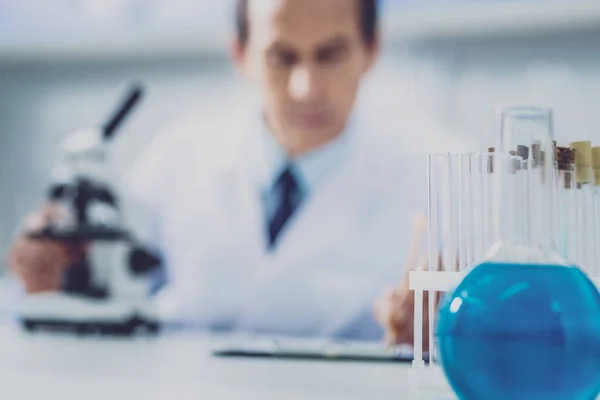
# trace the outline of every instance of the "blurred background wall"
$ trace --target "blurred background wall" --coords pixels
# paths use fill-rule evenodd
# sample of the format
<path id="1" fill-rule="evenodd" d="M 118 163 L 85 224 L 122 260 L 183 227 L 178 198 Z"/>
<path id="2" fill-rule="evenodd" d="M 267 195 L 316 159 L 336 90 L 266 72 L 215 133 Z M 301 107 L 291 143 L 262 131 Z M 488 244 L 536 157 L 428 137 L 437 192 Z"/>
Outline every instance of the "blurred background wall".
<path id="1" fill-rule="evenodd" d="M 230 64 L 226 52 L 232 17 L 231 1 L 94 0 L 68 1 L 0 0 L 0 244 L 2 253 L 25 214 L 42 203 L 59 139 L 74 130 L 99 123 L 110 111 L 125 83 L 132 79 L 143 81 L 149 90 L 146 100 L 115 145 L 115 163 L 123 174 L 160 128 L 180 115 L 192 113 L 216 120 L 226 118 L 252 99 Z M 600 2 L 540 1 L 389 1 L 384 4 L 384 57 L 373 75 L 365 97 L 368 112 L 385 112 L 390 116 L 381 123 L 393 126 L 395 118 L 411 114 L 411 107 L 427 113 L 449 133 L 468 140 L 476 150 L 492 144 L 493 110 L 496 105 L 514 103 L 554 106 L 556 113 L 557 136 L 560 143 L 589 138 L 600 145 L 596 121 L 600 104 Z"/>

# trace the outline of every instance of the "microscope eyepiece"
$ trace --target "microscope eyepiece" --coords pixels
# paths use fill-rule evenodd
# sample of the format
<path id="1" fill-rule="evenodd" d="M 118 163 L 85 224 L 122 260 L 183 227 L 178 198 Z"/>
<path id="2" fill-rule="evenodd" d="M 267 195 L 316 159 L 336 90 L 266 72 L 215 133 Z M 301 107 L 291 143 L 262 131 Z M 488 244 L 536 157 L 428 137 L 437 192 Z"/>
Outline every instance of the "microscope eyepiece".
<path id="1" fill-rule="evenodd" d="M 114 137 L 118 129 L 122 124 L 127 116 L 130 114 L 141 99 L 143 95 L 143 88 L 141 84 L 134 84 L 129 90 L 122 103 L 103 127 L 103 136 L 104 140 L 109 140 Z"/>

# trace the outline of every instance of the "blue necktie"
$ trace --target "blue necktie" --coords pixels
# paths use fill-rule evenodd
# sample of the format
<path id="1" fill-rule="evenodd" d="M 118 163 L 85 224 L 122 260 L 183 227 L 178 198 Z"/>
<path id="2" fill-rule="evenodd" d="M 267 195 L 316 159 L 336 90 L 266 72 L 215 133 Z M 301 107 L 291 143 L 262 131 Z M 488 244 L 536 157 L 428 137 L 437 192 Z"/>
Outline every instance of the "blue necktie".
<path id="1" fill-rule="evenodd" d="M 281 174 L 275 184 L 274 190 L 277 200 L 277 207 L 274 214 L 271 218 L 268 224 L 269 234 L 269 249 L 275 248 L 279 235 L 299 205 L 301 200 L 301 195 L 296 177 L 291 166 L 287 166 Z"/>

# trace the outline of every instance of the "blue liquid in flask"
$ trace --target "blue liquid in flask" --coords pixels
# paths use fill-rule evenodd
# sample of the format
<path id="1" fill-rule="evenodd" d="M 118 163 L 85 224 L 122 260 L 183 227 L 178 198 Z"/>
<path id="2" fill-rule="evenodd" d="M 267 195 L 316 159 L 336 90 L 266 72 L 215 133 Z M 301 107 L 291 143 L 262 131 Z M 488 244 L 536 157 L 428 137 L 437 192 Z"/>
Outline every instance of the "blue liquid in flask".
<path id="1" fill-rule="evenodd" d="M 437 332 L 441 363 L 453 388 L 461 400 L 595 400 L 600 392 L 600 294 L 588 276 L 577 268 L 558 265 L 515 264 L 500 262 L 484 262 L 473 269 L 456 289 L 447 295 L 440 310 Z"/>

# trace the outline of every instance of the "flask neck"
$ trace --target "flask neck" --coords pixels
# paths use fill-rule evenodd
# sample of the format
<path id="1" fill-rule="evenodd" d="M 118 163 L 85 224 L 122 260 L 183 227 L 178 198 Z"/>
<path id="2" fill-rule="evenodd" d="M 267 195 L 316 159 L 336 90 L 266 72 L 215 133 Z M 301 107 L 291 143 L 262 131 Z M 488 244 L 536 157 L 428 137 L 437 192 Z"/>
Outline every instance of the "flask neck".
<path id="1" fill-rule="evenodd" d="M 507 245 L 543 249 L 545 253 L 556 249 L 554 230 L 555 145 L 552 134 L 552 119 L 550 110 L 529 108 L 502 109 L 496 139 L 497 152 L 494 157 L 495 165 L 495 202 L 493 209 L 495 214 L 496 234 L 496 243 L 503 243 Z"/>

